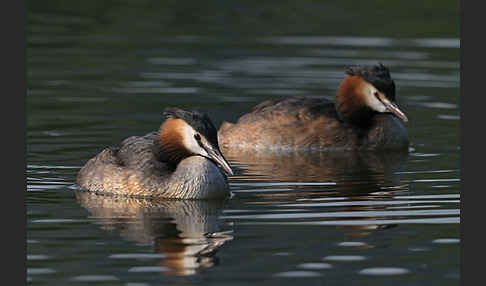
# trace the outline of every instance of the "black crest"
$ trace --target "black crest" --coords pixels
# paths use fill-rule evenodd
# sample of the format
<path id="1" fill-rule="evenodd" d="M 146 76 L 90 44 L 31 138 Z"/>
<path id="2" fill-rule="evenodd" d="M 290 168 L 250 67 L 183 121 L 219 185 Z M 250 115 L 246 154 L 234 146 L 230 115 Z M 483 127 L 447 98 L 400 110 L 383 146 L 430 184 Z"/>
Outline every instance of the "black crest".
<path id="1" fill-rule="evenodd" d="M 198 132 L 202 135 L 206 137 L 209 142 L 214 146 L 218 147 L 217 130 L 208 115 L 205 113 L 193 110 L 191 111 L 182 110 L 182 109 L 174 107 L 170 107 L 165 109 L 163 115 L 167 118 L 176 118 L 184 120 L 188 124 L 192 127 Z"/>
<path id="2" fill-rule="evenodd" d="M 345 73 L 349 75 L 359 76 L 369 83 L 370 83 L 380 91 L 384 93 L 391 101 L 395 101 L 395 85 L 393 80 L 390 75 L 389 69 L 382 64 L 380 62 L 379 65 L 371 66 L 350 66 L 345 68 Z"/>

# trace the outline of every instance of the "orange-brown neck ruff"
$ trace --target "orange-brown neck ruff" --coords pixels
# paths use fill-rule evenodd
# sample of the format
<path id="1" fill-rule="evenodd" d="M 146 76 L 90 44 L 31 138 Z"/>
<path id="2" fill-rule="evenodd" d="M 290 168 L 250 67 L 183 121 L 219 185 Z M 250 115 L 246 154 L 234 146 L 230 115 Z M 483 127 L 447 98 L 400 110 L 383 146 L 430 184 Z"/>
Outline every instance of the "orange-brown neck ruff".
<path id="1" fill-rule="evenodd" d="M 365 126 L 369 124 L 374 113 L 374 111 L 366 105 L 364 92 L 365 88 L 368 83 L 358 76 L 348 76 L 343 81 L 339 87 L 336 98 L 336 110 L 340 119 L 349 123 L 360 126 Z"/>
<path id="2" fill-rule="evenodd" d="M 184 135 L 184 127 L 186 124 L 182 119 L 172 118 L 168 118 L 162 125 L 159 130 L 159 135 L 158 135 L 160 150 L 160 154 L 161 160 L 170 162 L 176 166 L 182 160 L 192 154 L 183 144 L 184 140 L 183 133 Z"/>

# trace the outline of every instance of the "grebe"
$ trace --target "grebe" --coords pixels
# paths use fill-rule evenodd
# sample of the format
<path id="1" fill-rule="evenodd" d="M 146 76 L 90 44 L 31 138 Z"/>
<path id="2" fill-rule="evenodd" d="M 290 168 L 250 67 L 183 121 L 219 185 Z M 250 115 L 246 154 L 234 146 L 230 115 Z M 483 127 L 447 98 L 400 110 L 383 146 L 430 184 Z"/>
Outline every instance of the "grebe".
<path id="1" fill-rule="evenodd" d="M 160 127 L 159 131 L 149 133 L 144 136 L 131 136 L 122 141 L 118 147 L 110 147 L 105 149 L 85 164 L 78 173 L 76 182 L 82 188 L 92 192 L 141 197 L 187 199 L 202 199 L 221 198 L 229 195 L 229 190 L 226 175 L 221 172 L 218 166 L 229 174 L 233 174 L 229 164 L 220 151 L 217 139 L 217 130 L 207 115 L 196 111 L 186 111 L 176 108 L 168 108 L 164 113 L 166 120 Z"/>
<path id="2" fill-rule="evenodd" d="M 293 97 L 282 99 L 265 101 L 254 107 L 252 111 L 240 117 L 236 124 L 224 122 L 218 132 L 219 142 L 222 148 L 232 148 L 262 150 L 365 150 L 388 149 L 408 149 L 409 140 L 404 126 L 400 120 L 407 122 L 408 118 L 398 107 L 395 102 L 395 85 L 387 67 L 380 64 L 375 66 L 355 66 L 345 68 L 346 77 L 337 90 L 336 103 L 320 98 Z"/>

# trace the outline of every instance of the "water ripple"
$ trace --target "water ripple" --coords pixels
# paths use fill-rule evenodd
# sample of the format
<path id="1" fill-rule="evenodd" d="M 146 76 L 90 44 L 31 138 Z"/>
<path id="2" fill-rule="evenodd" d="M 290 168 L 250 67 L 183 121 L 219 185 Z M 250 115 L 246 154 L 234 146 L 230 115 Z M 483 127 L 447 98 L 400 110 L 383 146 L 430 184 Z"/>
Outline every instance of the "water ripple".
<path id="1" fill-rule="evenodd" d="M 289 272 L 284 272 L 278 273 L 273 276 L 278 277 L 290 277 L 295 278 L 314 277 L 318 277 L 323 275 L 319 273 L 311 271 L 287 271 Z"/>
<path id="2" fill-rule="evenodd" d="M 224 219 L 287 219 L 285 220 L 294 219 L 328 218 L 334 218 L 349 217 L 358 218 L 381 217 L 406 216 L 428 216 L 451 215 L 460 215 L 460 209 L 441 209 L 439 210 L 419 210 L 397 211 L 361 211 L 339 212 L 323 212 L 301 213 L 294 214 L 292 213 L 267 214 L 249 215 L 241 215 L 223 216 Z"/>
<path id="3" fill-rule="evenodd" d="M 359 271 L 359 274 L 368 275 L 375 275 L 379 276 L 390 275 L 397 275 L 406 274 L 410 272 L 410 271 L 404 268 L 392 267 L 375 267 L 371 268 L 366 268 Z"/>
<path id="4" fill-rule="evenodd" d="M 260 41 L 264 43 L 277 44 L 300 45 L 329 45 L 350 46 L 361 47 L 359 46 L 374 47 L 408 46 L 415 47 L 440 48 L 460 48 L 460 39 L 452 38 L 438 38 L 434 39 L 430 38 L 404 39 L 396 39 L 380 37 L 337 37 L 315 36 L 285 36 L 281 37 L 269 37 L 260 39 Z"/>

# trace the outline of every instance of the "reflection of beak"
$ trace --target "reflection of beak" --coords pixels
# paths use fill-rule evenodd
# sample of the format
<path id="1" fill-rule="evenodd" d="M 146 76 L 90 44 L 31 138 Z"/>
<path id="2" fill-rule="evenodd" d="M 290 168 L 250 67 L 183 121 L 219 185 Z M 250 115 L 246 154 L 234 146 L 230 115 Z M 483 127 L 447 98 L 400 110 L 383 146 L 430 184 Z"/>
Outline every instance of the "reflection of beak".
<path id="1" fill-rule="evenodd" d="M 220 151 L 216 149 L 211 148 L 207 148 L 206 150 L 210 158 L 214 161 L 226 172 L 231 175 L 233 175 L 234 174 L 229 164 Z"/>
<path id="2" fill-rule="evenodd" d="M 408 122 L 408 119 L 406 115 L 400 110 L 396 104 L 391 102 L 385 95 L 381 93 L 377 93 L 377 97 L 385 106 L 387 110 L 388 111 L 392 113 L 405 122 Z"/>

